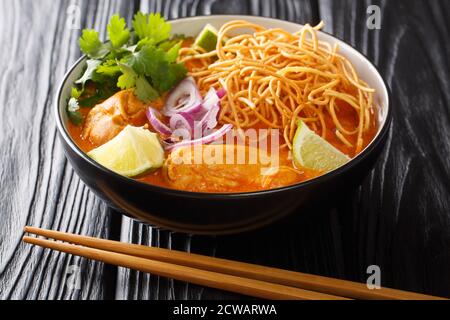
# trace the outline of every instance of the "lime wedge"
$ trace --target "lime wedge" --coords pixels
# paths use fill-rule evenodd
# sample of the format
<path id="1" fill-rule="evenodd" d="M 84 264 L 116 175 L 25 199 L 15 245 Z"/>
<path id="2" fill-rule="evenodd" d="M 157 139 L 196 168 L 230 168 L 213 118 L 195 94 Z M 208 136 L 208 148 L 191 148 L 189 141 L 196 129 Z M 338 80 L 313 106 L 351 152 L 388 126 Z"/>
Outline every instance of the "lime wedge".
<path id="1" fill-rule="evenodd" d="M 161 167 L 164 161 L 164 151 L 157 137 L 157 135 L 141 127 L 126 126 L 116 137 L 105 144 L 89 152 L 88 156 L 107 168 L 119 174 L 129 177 L 134 177 L 147 171 Z"/>
<path id="2" fill-rule="evenodd" d="M 215 50 L 216 48 L 218 36 L 218 31 L 216 28 L 209 24 L 207 24 L 200 33 L 196 39 L 194 43 L 194 45 L 196 45 L 202 48 L 208 52 Z"/>
<path id="3" fill-rule="evenodd" d="M 305 168 L 307 168 L 325 172 L 331 171 L 343 165 L 348 162 L 350 158 L 337 149 L 324 139 L 309 129 L 307 125 L 301 121 L 299 121 L 297 130 L 293 142 L 293 156 L 295 163 Z"/>

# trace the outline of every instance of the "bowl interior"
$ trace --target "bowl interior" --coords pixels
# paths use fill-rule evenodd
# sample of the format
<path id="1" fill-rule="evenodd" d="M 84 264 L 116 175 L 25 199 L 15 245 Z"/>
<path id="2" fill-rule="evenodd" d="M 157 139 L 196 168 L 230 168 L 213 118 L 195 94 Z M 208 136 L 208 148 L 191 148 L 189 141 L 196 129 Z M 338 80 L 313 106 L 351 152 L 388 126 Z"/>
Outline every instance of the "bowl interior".
<path id="1" fill-rule="evenodd" d="M 337 43 L 341 54 L 348 58 L 353 64 L 361 79 L 368 83 L 368 85 L 376 90 L 375 99 L 375 113 L 377 117 L 379 126 L 377 135 L 366 148 L 367 149 L 375 141 L 386 124 L 389 108 L 389 99 L 388 90 L 383 79 L 375 67 L 366 57 L 351 46 L 340 40 L 324 32 L 319 32 L 319 39 L 328 42 L 332 45 Z M 225 23 L 232 20 L 244 20 L 261 25 L 267 28 L 281 28 L 292 33 L 297 31 L 303 26 L 295 23 L 269 18 L 262 17 L 220 15 L 222 16 L 206 16 L 187 18 L 171 21 L 172 27 L 172 34 L 183 34 L 189 36 L 196 36 L 202 29 L 208 23 L 219 29 Z M 57 118 L 63 120 L 58 125 L 63 126 L 59 129 L 65 131 L 65 136 L 71 139 L 67 132 L 67 124 L 69 120 L 65 111 L 67 103 L 70 97 L 72 85 L 82 74 L 86 58 L 81 58 L 66 75 L 63 82 L 57 103 Z M 240 33 L 251 31 L 243 29 Z"/>

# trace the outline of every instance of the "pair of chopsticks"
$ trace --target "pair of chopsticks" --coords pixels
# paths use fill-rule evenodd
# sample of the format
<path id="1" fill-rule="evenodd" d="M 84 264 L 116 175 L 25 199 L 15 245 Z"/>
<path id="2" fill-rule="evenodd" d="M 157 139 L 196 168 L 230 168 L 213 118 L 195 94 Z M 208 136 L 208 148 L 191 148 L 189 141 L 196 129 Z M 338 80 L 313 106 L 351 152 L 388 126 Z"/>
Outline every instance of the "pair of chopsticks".
<path id="1" fill-rule="evenodd" d="M 32 227 L 24 227 L 27 233 L 45 237 L 65 242 L 59 242 L 35 237 L 23 236 L 24 242 L 59 251 L 107 263 L 178 280 L 264 299 L 306 300 L 386 299 L 417 300 L 442 299 L 437 297 L 387 288 L 370 290 L 364 284 L 268 267 L 170 250 L 89 237 Z"/>

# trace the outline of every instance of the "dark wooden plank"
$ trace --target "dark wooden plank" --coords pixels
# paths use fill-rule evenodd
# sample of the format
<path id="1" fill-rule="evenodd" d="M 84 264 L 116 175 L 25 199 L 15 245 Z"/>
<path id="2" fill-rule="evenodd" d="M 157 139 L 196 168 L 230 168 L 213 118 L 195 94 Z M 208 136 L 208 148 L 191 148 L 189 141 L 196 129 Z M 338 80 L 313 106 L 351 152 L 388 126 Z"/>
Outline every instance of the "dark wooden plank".
<path id="1" fill-rule="evenodd" d="M 450 28 L 449 24 L 450 6 L 448 1 L 383 1 L 319 0 L 319 7 L 322 18 L 327 23 L 326 30 L 346 40 L 368 55 L 379 67 L 392 90 L 394 121 L 390 131 L 387 149 L 375 169 L 362 186 L 339 210 L 344 228 L 342 234 L 345 253 L 346 277 L 358 280 L 365 279 L 365 268 L 374 263 L 381 267 L 383 285 L 444 296 L 450 296 L 450 167 L 450 91 Z M 372 4 L 380 6 L 382 19 L 381 30 L 369 30 L 366 26 L 366 8 Z"/>
<path id="2" fill-rule="evenodd" d="M 147 12 L 159 12 L 170 19 L 174 19 L 189 16 L 207 15 L 216 14 L 236 14 L 253 15 L 273 17 L 291 21 L 296 21 L 301 23 L 310 22 L 316 22 L 317 18 L 317 2 L 312 0 L 225 0 L 227 1 L 214 0 L 140 0 L 140 6 L 141 10 Z"/>
<path id="3" fill-rule="evenodd" d="M 90 192 L 74 173 L 64 157 L 61 145 L 56 137 L 56 130 L 51 109 L 57 85 L 70 65 L 80 56 L 77 41 L 79 30 L 71 30 L 66 23 L 68 19 L 66 13 L 69 5 L 76 5 L 81 15 L 81 27 L 93 27 L 104 31 L 108 17 L 117 11 L 130 18 L 134 10 L 133 3 L 126 1 L 84 1 L 20 0 L 13 1 L 1 0 L 0 5 L 0 42 L 7 45 L 0 53 L 0 114 L 0 139 L 1 151 L 0 158 L 2 178 L 0 182 L 0 210 L 1 214 L 0 235 L 0 299 L 97 299 L 114 297 L 115 269 L 101 264 L 59 253 L 35 248 L 21 243 L 22 231 L 25 224 L 72 232 L 111 238 L 114 225 L 110 210 Z M 78 270 L 81 277 L 80 290 L 71 290 L 68 285 L 71 281 L 71 273 Z"/>
<path id="4" fill-rule="evenodd" d="M 299 22 L 317 22 L 320 16 L 327 24 L 326 30 L 340 36 L 364 52 L 377 64 L 393 90 L 394 121 L 387 149 L 376 168 L 357 192 L 344 195 L 332 210 L 311 209 L 309 218 L 296 217 L 289 221 L 251 234 L 217 238 L 184 235 L 151 228 L 124 218 L 121 230 L 121 240 L 200 253 L 312 273 L 365 281 L 367 266 L 373 264 L 381 266 L 383 285 L 450 297 L 450 248 L 450 166 L 448 156 L 450 147 L 449 104 L 450 65 L 449 22 L 450 6 L 447 2 L 375 1 L 382 9 L 382 31 L 370 31 L 365 27 L 366 7 L 374 1 L 321 0 L 318 7 L 315 1 L 297 0 L 263 1 L 159 0 L 141 2 L 141 9 L 148 11 L 158 11 L 171 18 L 212 13 L 235 13 L 271 16 Z M 82 15 L 81 25 L 104 30 L 108 17 L 117 11 L 131 19 L 136 1 L 64 1 L 0 0 L 1 41 L 10 45 L 0 52 L 0 112 L 1 173 L 7 178 L 0 181 L 0 210 L 2 217 L 0 228 L 0 298 L 53 299 L 101 299 L 114 297 L 124 299 L 204 299 L 245 298 L 234 295 L 128 270 L 116 268 L 62 254 L 29 247 L 20 243 L 23 225 L 29 224 L 103 237 L 115 238 L 121 218 L 105 207 L 79 180 L 65 160 L 56 133 L 50 109 L 57 83 L 71 63 L 80 55 L 76 42 L 79 32 L 67 30 L 65 12 L 69 4 L 79 4 Z M 82 281 L 80 290 L 69 290 L 71 265 L 80 267 Z"/>
<path id="5" fill-rule="evenodd" d="M 333 276 L 343 276 L 343 259 L 340 255 L 340 242 L 336 211 L 330 210 L 313 219 L 296 219 L 290 222 L 290 227 L 286 223 L 250 234 L 222 237 L 191 236 L 150 228 L 124 217 L 122 226 L 122 241 L 138 243 L 199 253 L 284 268 Z M 317 15 L 315 2 L 311 1 L 141 1 L 141 10 L 162 12 L 166 18 L 176 18 L 184 16 L 221 13 L 261 15 L 281 18 L 302 23 L 310 22 L 315 23 L 319 20 Z M 122 299 L 211 299 L 244 298 L 233 294 L 183 283 L 151 275 L 120 268 L 118 273 L 117 298 Z"/>

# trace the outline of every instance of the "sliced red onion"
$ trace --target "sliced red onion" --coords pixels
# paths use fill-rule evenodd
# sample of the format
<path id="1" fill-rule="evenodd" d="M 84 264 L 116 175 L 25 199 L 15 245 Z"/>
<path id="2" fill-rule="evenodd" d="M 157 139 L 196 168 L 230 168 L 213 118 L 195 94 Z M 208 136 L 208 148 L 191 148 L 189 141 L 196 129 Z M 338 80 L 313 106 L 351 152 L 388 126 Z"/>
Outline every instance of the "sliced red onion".
<path id="1" fill-rule="evenodd" d="M 218 114 L 220 110 L 220 99 L 215 89 L 211 88 L 206 95 L 202 107 L 203 108 L 202 117 L 195 124 L 195 128 L 201 132 L 203 132 L 209 129 L 212 129 L 216 127 L 218 122 L 217 120 Z"/>
<path id="2" fill-rule="evenodd" d="M 210 114 L 206 123 L 206 125 L 208 129 L 212 129 L 216 127 L 218 123 L 218 117 L 220 110 L 220 109 L 219 105 L 215 105 L 214 107 L 210 109 Z"/>
<path id="3" fill-rule="evenodd" d="M 164 124 L 159 118 L 159 112 L 153 108 L 149 107 L 146 112 L 146 115 L 150 123 L 157 132 L 163 135 L 171 135 L 172 133 L 171 129 Z"/>
<path id="4" fill-rule="evenodd" d="M 174 114 L 170 119 L 170 127 L 173 131 L 180 128 L 184 128 L 192 132 L 194 127 L 194 119 L 190 114 L 185 112 L 181 112 L 181 113 Z"/>
<path id="5" fill-rule="evenodd" d="M 188 141 L 192 140 L 192 133 L 189 129 L 185 128 L 178 128 L 174 130 L 172 135 L 171 138 L 172 144 L 174 143 L 178 143 L 184 141 Z"/>
<path id="6" fill-rule="evenodd" d="M 227 94 L 227 92 L 224 88 L 220 88 L 222 89 L 219 89 L 216 93 L 220 100 L 221 99 Z"/>
<path id="7" fill-rule="evenodd" d="M 197 126 L 202 128 L 203 131 L 209 129 L 213 129 L 217 126 L 218 122 L 217 118 L 220 111 L 220 107 L 217 103 L 216 105 L 212 106 L 203 117 L 197 124 Z"/>
<path id="8" fill-rule="evenodd" d="M 164 107 L 162 113 L 167 116 L 171 116 L 175 114 L 180 112 L 195 113 L 201 111 L 202 98 L 194 79 L 191 77 L 187 77 L 179 83 L 179 85 L 170 92 L 168 96 Z"/>
<path id="9" fill-rule="evenodd" d="M 219 139 L 232 129 L 233 126 L 230 124 L 225 124 L 218 130 L 212 133 L 211 134 L 201 138 L 193 140 L 186 140 L 176 144 L 166 147 L 166 150 L 170 151 L 177 148 L 185 146 L 200 144 L 207 144 L 215 141 Z"/>
<path id="10" fill-rule="evenodd" d="M 205 96 L 204 100 L 202 104 L 204 110 L 208 110 L 212 108 L 214 106 L 219 104 L 220 100 L 220 98 L 214 88 L 211 88 Z"/>

